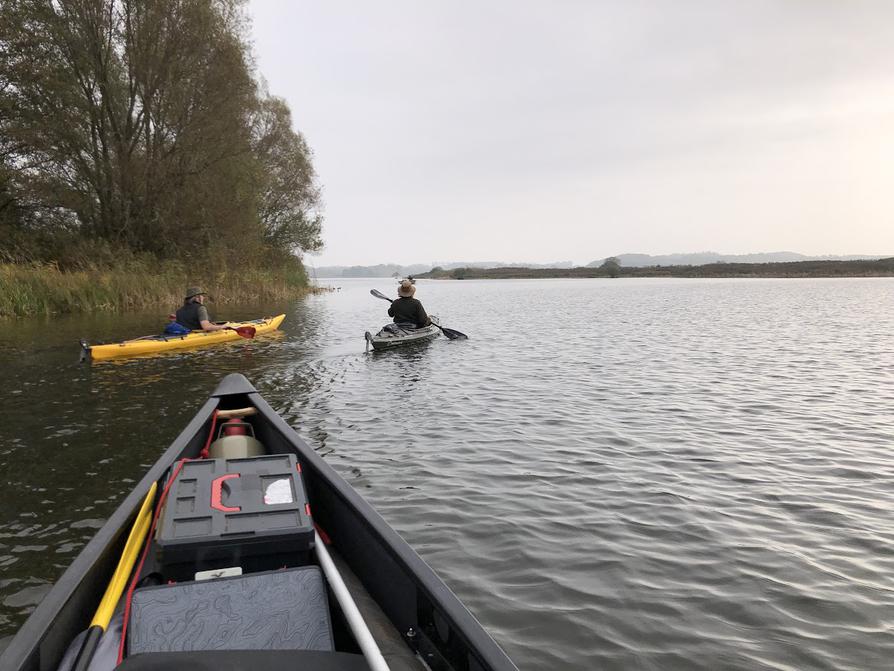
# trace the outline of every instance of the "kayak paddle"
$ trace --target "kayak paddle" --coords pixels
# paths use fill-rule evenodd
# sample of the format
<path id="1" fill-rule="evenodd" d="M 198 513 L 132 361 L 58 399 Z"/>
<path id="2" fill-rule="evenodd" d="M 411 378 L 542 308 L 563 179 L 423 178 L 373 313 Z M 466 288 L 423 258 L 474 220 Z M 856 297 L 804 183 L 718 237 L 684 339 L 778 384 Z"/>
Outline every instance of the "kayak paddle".
<path id="1" fill-rule="evenodd" d="M 444 335 L 449 339 L 468 339 L 468 336 L 456 330 L 443 327 L 431 321 L 431 324 L 439 328 Z M 372 296 L 388 301 L 390 303 L 394 301 L 387 296 L 375 289 L 369 290 Z"/>
<path id="2" fill-rule="evenodd" d="M 251 339 L 255 337 L 256 332 L 256 328 L 252 326 L 241 326 L 239 327 L 226 327 L 230 330 L 233 330 L 240 336 L 247 339 Z"/>
<path id="3" fill-rule="evenodd" d="M 110 621 L 148 533 L 153 514 L 153 504 L 157 483 L 153 482 L 136 517 L 135 521 L 127 540 L 118 565 L 92 620 L 86 636 L 73 666 L 73 671 L 86 671 L 89 667 L 94 653 Z"/>

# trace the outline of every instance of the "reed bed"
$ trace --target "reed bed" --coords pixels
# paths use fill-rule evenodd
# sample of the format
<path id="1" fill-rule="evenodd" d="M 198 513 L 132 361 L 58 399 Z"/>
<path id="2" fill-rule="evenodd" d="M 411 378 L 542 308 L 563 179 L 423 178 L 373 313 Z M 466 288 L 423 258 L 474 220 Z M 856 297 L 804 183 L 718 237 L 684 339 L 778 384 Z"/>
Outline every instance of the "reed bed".
<path id="1" fill-rule="evenodd" d="M 163 306 L 168 309 L 181 304 L 185 287 L 192 285 L 201 286 L 215 298 L 215 304 L 251 303 L 294 299 L 314 290 L 308 284 L 306 275 L 301 268 L 271 269 L 241 267 L 228 272 L 207 273 L 202 277 L 175 263 L 162 264 L 134 263 L 119 267 L 64 271 L 52 264 L 0 264 L 0 317 L 19 317 L 95 311 L 115 312 L 146 309 Z"/>

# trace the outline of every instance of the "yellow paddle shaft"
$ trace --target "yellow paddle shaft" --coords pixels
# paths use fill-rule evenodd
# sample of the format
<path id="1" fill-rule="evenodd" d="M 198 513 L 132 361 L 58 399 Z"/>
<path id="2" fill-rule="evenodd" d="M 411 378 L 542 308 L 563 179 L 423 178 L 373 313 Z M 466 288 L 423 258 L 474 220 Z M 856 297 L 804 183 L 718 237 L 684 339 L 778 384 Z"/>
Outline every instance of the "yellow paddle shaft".
<path id="1" fill-rule="evenodd" d="M 153 502 L 157 487 L 157 483 L 153 482 L 143 502 L 127 540 L 119 562 L 92 621 L 90 626 L 100 626 L 104 631 L 109 623 L 142 547 L 152 521 L 153 511 Z"/>

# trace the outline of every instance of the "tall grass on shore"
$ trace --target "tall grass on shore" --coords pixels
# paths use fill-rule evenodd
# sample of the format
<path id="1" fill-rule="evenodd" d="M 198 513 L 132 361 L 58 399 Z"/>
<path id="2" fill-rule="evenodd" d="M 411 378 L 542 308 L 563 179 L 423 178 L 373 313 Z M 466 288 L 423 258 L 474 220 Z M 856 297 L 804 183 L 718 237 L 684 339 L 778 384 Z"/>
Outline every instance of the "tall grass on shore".
<path id="1" fill-rule="evenodd" d="M 215 304 L 262 302 L 293 299 L 310 291 L 306 275 L 298 264 L 285 268 L 236 268 L 227 272 L 207 272 L 200 276 L 173 262 L 163 264 L 135 261 L 124 265 L 109 268 L 63 271 L 53 264 L 0 264 L 0 317 L 18 317 L 96 311 L 112 312 L 156 308 L 169 311 L 182 303 L 184 290 L 189 285 L 199 285 L 215 298 Z"/>

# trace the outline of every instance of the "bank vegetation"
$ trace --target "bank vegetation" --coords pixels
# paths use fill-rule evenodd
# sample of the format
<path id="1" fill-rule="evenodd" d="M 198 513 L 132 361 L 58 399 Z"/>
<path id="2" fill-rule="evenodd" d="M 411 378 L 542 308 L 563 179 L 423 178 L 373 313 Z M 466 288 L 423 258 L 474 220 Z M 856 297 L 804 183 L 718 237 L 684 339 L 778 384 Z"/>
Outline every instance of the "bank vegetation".
<path id="1" fill-rule="evenodd" d="M 123 309 L 178 304 L 186 284 L 198 284 L 218 293 L 219 301 L 293 296 L 308 286 L 300 255 L 321 248 L 321 199 L 308 144 L 294 127 L 288 104 L 267 92 L 254 67 L 243 0 L 5 0 L 0 11 L 0 315 L 16 315 L 98 309 Z"/>

